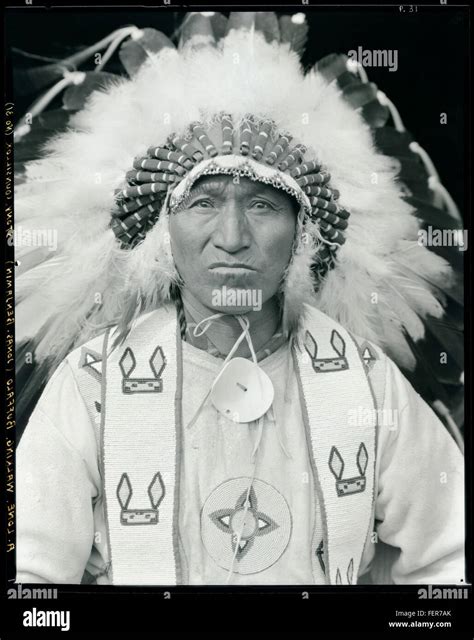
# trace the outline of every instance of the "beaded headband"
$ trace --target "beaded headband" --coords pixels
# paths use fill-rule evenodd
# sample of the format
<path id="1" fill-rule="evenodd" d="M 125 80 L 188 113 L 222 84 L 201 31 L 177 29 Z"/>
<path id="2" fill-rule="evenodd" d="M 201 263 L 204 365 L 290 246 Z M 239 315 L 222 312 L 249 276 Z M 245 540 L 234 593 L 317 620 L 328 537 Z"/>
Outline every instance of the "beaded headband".
<path id="1" fill-rule="evenodd" d="M 117 207 L 112 214 L 111 227 L 124 247 L 132 248 L 141 242 L 158 219 L 165 197 L 169 196 L 169 208 L 172 213 L 185 201 L 194 182 L 202 175 L 221 174 L 246 177 L 269 184 L 285 191 L 297 199 L 307 219 L 317 222 L 323 242 L 318 253 L 319 262 L 332 264 L 338 247 L 345 242 L 343 231 L 347 228 L 349 212 L 337 205 L 339 193 L 329 185 L 330 176 L 319 162 L 312 160 L 304 161 L 304 155 L 308 149 L 302 144 L 291 146 L 292 136 L 278 134 L 271 121 L 257 121 L 251 115 L 242 120 L 239 127 L 234 127 L 230 114 L 219 116 L 221 143 L 214 143 L 202 123 L 196 121 L 190 125 L 188 134 L 182 137 L 172 133 L 164 146 L 153 146 L 147 149 L 147 156 L 134 158 L 133 169 L 126 173 L 127 187 L 116 192 Z"/>

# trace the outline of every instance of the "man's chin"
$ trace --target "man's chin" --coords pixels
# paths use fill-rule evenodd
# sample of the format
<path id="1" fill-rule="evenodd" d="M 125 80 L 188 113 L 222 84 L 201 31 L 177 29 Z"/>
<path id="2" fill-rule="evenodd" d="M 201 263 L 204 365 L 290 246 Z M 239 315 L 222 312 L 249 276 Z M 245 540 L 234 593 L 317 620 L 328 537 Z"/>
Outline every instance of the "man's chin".
<path id="1" fill-rule="evenodd" d="M 222 313 L 228 315 L 243 315 L 252 312 L 261 310 L 259 308 L 255 308 L 252 306 L 239 306 L 212 306 L 212 309 L 217 313 Z"/>

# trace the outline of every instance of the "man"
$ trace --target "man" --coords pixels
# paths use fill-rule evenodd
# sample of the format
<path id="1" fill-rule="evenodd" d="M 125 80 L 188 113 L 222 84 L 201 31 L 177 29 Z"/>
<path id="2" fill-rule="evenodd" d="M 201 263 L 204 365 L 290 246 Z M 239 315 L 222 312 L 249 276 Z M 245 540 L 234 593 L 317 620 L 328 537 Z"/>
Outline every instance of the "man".
<path id="1" fill-rule="evenodd" d="M 48 327 L 43 344 L 67 343 L 80 312 L 90 334 L 83 333 L 51 377 L 18 448 L 18 582 L 77 583 L 90 576 L 99 584 L 354 584 L 366 580 L 400 583 L 459 583 L 464 579 L 463 482 L 461 454 L 447 431 L 393 363 L 367 335 L 377 337 L 378 322 L 390 338 L 380 341 L 406 358 L 405 330 L 411 333 L 419 313 L 440 313 L 439 302 L 414 274 L 409 282 L 423 290 L 423 302 L 399 301 L 404 284 L 391 293 L 399 273 L 387 267 L 388 262 L 402 264 L 401 245 L 430 277 L 447 273 L 444 263 L 412 243 L 418 226 L 401 197 L 386 159 L 375 152 L 359 118 L 331 87 L 316 76 L 307 84 L 287 47 L 276 48 L 251 31 L 232 28 L 216 50 L 196 49 L 199 38 L 180 52 L 163 52 L 132 80 L 94 99 L 75 123 L 82 132 L 71 134 L 72 155 L 83 156 L 93 139 L 98 155 L 86 175 L 102 162 L 107 176 L 113 154 L 100 137 L 121 130 L 120 121 L 131 123 L 114 151 L 121 164 L 132 147 L 138 151 L 112 214 L 112 228 L 122 247 L 108 230 L 97 239 L 83 218 L 75 222 L 79 231 L 67 249 L 71 306 Z M 150 86 L 163 86 L 164 72 L 181 78 L 196 103 L 176 106 L 174 88 L 156 105 L 149 97 Z M 84 215 L 104 215 L 107 190 L 98 188 L 80 203 Z M 172 112 L 175 126 L 164 137 L 158 125 L 162 113 Z M 364 315 L 370 293 L 379 293 L 381 310 Z M 284 97 L 274 82 L 276 69 L 293 89 Z M 298 99 L 313 119 L 311 130 L 298 119 Z M 63 208 L 77 191 L 72 173 Z M 320 310 L 338 307 L 342 324 Z M 91 305 L 91 296 L 101 293 L 98 312 Z M 309 107 L 312 90 L 320 97 L 316 107 Z M 367 180 L 372 171 L 380 177 L 370 188 Z M 82 258 L 85 273 L 72 272 Z M 394 324 L 393 311 L 404 316 Z"/>

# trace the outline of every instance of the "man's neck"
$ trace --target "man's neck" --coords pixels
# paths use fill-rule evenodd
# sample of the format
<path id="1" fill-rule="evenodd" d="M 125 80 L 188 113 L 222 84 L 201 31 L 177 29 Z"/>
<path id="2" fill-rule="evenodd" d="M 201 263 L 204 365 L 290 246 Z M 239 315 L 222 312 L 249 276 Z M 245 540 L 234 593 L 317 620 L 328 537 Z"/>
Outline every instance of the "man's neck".
<path id="1" fill-rule="evenodd" d="M 209 341 L 221 355 L 226 356 L 230 351 L 241 334 L 243 330 L 235 315 L 229 314 L 221 316 L 211 322 L 204 335 L 196 338 L 193 333 L 194 325 L 216 313 L 216 309 L 210 309 L 197 300 L 194 295 L 185 288 L 182 292 L 182 297 L 188 328 L 186 335 L 186 341 L 201 349 L 206 349 Z M 259 311 L 251 311 L 245 315 L 250 324 L 249 331 L 255 352 L 257 352 L 267 344 L 277 330 L 280 322 L 280 309 L 276 299 L 272 298 L 263 304 Z M 239 346 L 234 355 L 247 358 L 251 355 L 246 339 L 244 339 Z"/>

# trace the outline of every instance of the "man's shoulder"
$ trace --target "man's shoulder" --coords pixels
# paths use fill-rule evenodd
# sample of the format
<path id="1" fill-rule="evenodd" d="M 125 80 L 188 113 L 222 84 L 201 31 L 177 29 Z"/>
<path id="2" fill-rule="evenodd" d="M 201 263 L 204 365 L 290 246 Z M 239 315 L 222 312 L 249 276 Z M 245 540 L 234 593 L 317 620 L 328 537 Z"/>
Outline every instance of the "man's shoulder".
<path id="1" fill-rule="evenodd" d="M 314 306 L 305 303 L 305 308 L 304 319 L 302 325 L 302 330 L 304 331 L 312 327 L 315 329 L 319 327 L 331 330 L 335 330 L 342 334 L 350 336 L 362 353 L 367 349 L 377 358 L 385 361 L 388 357 L 382 348 L 372 340 L 363 336 L 359 335 L 340 322 L 336 320 Z"/>
<path id="2" fill-rule="evenodd" d="M 385 391 L 387 376 L 387 365 L 390 361 L 383 349 L 372 340 L 354 333 L 342 324 L 315 307 L 310 305 L 305 305 L 305 311 L 304 320 L 301 327 L 303 332 L 312 329 L 317 334 L 318 330 L 323 329 L 328 336 L 332 335 L 335 330 L 339 335 L 352 341 L 356 346 L 359 356 L 363 363 L 364 369 L 374 394 L 374 398 L 378 406 L 383 406 L 385 398 Z"/>
<path id="3" fill-rule="evenodd" d="M 78 363 L 84 351 L 94 352 L 101 355 L 103 350 L 104 342 L 106 338 L 110 332 L 111 328 L 108 329 L 91 339 L 75 347 L 67 356 L 65 360 L 72 366 Z"/>
<path id="4" fill-rule="evenodd" d="M 68 355 L 66 359 L 74 369 L 81 368 L 90 363 L 101 361 L 111 355 L 111 346 L 118 338 L 121 345 L 127 347 L 127 342 L 134 338 L 142 330 L 150 324 L 156 325 L 158 330 L 168 322 L 174 320 L 175 316 L 174 307 L 171 305 L 166 305 L 157 309 L 141 314 L 133 323 L 130 330 L 122 340 L 120 340 L 120 329 L 118 325 L 113 325 L 108 328 L 98 335 L 77 346 Z"/>

